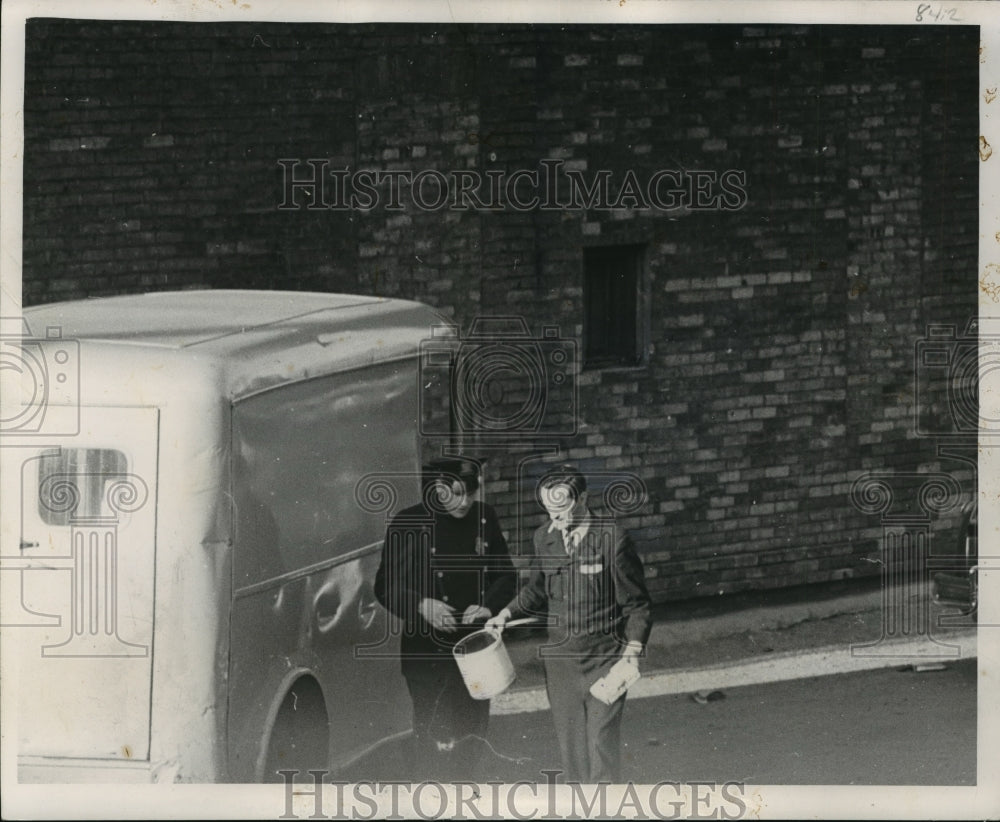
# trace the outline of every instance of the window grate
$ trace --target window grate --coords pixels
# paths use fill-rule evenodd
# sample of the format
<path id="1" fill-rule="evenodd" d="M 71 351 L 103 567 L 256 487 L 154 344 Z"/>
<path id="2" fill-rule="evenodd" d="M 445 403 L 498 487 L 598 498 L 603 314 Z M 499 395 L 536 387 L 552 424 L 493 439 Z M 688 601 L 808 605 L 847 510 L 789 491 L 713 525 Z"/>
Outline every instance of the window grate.
<path id="1" fill-rule="evenodd" d="M 586 249 L 584 255 L 584 351 L 585 367 L 597 367 L 609 365 L 635 365 L 641 361 L 639 316 L 641 276 L 645 246 L 612 246 Z"/>

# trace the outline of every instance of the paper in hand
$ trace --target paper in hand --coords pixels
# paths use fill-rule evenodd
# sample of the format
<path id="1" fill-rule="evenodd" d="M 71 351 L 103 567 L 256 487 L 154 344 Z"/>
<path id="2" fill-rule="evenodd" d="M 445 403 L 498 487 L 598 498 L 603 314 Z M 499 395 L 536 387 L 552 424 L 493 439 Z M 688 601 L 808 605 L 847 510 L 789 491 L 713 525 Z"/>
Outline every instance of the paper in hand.
<path id="1" fill-rule="evenodd" d="M 641 676 L 637 665 L 621 660 L 614 664 L 605 676 L 597 680 L 590 688 L 590 692 L 593 696 L 606 704 L 610 705 L 623 695 Z"/>

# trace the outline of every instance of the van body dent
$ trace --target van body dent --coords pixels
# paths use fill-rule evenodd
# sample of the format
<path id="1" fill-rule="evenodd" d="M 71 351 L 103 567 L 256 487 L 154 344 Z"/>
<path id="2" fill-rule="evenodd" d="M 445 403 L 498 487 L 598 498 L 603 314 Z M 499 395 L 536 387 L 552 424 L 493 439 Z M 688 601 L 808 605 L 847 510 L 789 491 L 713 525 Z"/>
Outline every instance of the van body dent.
<path id="1" fill-rule="evenodd" d="M 394 511 L 419 500 L 419 349 L 443 319 L 415 302 L 335 294 L 235 291 L 186 291 L 58 303 L 24 310 L 31 336 L 19 349 L 42 369 L 38 381 L 52 380 L 47 417 L 4 432 L 1 454 L 5 672 L 14 675 L 16 720 L 21 781 L 267 781 L 281 768 L 344 766 L 410 729 L 409 699 L 399 671 L 395 633 L 371 592 L 389 508 L 368 505 L 359 496 L 359 481 L 372 474 L 394 476 Z"/>

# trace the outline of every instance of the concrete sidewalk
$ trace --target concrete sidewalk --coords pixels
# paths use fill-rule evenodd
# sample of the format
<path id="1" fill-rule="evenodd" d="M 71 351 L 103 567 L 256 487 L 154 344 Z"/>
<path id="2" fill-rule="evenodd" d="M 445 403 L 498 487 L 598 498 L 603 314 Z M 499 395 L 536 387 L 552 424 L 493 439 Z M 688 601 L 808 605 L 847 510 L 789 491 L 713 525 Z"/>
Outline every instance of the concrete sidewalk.
<path id="1" fill-rule="evenodd" d="M 885 667 L 926 666 L 929 671 L 950 661 L 977 656 L 975 621 L 960 615 L 956 607 L 931 603 L 928 590 L 895 588 L 884 592 L 877 578 L 673 603 L 654 608 L 654 625 L 641 667 L 643 678 L 630 689 L 630 699 L 687 692 L 700 699 L 730 687 Z M 505 633 L 505 642 L 518 676 L 510 690 L 492 701 L 491 713 L 502 714 L 547 710 L 548 704 L 544 689 L 544 670 L 538 649 L 547 642 L 544 629 L 513 629 Z"/>

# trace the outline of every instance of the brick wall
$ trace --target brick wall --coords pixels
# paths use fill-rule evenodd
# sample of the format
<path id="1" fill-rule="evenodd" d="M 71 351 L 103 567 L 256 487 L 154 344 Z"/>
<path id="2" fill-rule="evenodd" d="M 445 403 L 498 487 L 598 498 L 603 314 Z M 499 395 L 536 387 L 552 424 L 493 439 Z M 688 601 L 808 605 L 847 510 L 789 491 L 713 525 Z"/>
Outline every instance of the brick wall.
<path id="1" fill-rule="evenodd" d="M 649 349 L 642 365 L 579 371 L 578 434 L 560 441 L 562 453 L 593 472 L 631 471 L 643 480 L 650 500 L 626 520 L 646 559 L 651 589 L 659 599 L 828 580 L 878 572 L 881 525 L 849 504 L 850 483 L 865 470 L 948 471 L 973 488 L 971 467 L 936 452 L 937 438 L 915 436 L 914 347 L 930 322 L 964 326 L 976 310 L 978 33 L 967 28 L 706 26 L 634 27 L 197 24 L 35 20 L 28 24 L 25 111 L 24 295 L 27 303 L 104 294 L 198 286 L 357 291 L 424 300 L 466 326 L 479 314 L 519 314 L 535 332 L 555 322 L 569 340 L 583 332 L 582 253 L 590 246 L 645 245 L 644 297 Z M 279 161 L 312 159 L 350 170 L 511 172 L 552 160 L 590 180 L 604 169 L 618 185 L 629 170 L 644 181 L 661 169 L 743 172 L 747 199 L 732 209 L 421 209 L 413 207 L 360 209 L 308 208 L 304 186 L 285 209 L 287 173 Z M 489 460 L 489 490 L 516 542 L 515 512 L 530 512 L 525 527 L 539 522 L 531 497 L 516 485 L 519 457 L 500 450 Z M 948 412 L 939 382 L 931 392 L 939 416 Z M 934 522 L 939 539 L 948 540 L 953 517 Z M 300 181 L 313 171 L 302 161 L 293 170 Z"/>

